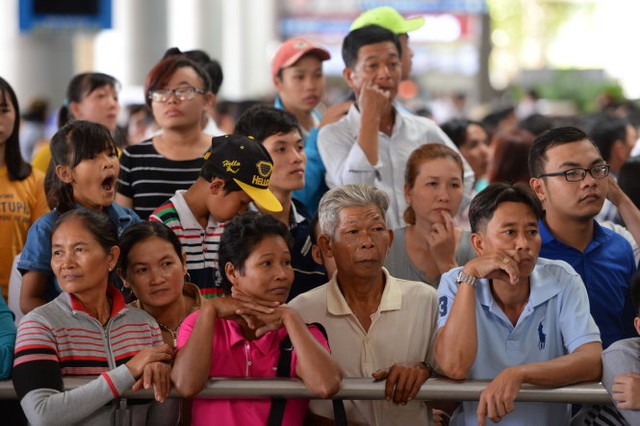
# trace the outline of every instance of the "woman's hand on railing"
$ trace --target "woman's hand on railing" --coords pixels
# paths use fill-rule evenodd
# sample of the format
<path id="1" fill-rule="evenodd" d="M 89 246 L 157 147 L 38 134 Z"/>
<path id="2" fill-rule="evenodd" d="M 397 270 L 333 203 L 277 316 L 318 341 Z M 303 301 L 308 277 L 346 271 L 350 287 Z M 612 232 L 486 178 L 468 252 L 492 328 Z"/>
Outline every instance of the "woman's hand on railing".
<path id="1" fill-rule="evenodd" d="M 146 348 L 140 351 L 125 364 L 135 379 L 139 379 L 142 375 L 147 364 L 157 362 L 162 362 L 169 363 L 173 360 L 174 352 L 170 346 L 166 344 L 162 344 L 154 347 Z"/>
<path id="2" fill-rule="evenodd" d="M 142 389 L 153 389 L 154 393 L 154 398 L 159 402 L 164 402 L 169 395 L 171 388 L 171 365 L 164 362 L 154 362 L 145 365 L 141 376 L 132 387 L 132 390 L 136 391 Z"/>

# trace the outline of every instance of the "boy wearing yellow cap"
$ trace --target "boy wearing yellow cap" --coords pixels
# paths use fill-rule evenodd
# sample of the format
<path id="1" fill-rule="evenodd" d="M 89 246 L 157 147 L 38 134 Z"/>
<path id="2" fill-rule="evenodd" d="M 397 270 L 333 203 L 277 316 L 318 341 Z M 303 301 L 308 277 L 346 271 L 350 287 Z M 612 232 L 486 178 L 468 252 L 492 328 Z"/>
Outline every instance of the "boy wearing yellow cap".
<path id="1" fill-rule="evenodd" d="M 222 294 L 221 277 L 218 265 L 218 251 L 220 238 L 224 230 L 224 224 L 240 213 L 245 212 L 251 200 L 267 211 L 282 211 L 282 206 L 272 192 L 268 189 L 273 168 L 273 162 L 267 150 L 258 142 L 248 137 L 237 135 L 228 135 L 213 138 L 211 147 L 205 155 L 205 162 L 196 181 L 189 189 L 176 191 L 175 195 L 152 213 L 148 220 L 163 222 L 172 229 L 179 239 L 187 256 L 187 268 L 191 281 L 199 287 L 204 298 L 217 297 Z"/>

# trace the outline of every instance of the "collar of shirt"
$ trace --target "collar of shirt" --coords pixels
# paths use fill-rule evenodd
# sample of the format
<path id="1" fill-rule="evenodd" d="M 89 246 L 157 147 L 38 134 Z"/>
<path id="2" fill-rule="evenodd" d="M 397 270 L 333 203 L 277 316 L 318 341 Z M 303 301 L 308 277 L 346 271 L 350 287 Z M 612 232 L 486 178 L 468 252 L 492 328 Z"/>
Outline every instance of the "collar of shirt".
<path id="1" fill-rule="evenodd" d="M 306 220 L 307 220 L 305 216 L 300 213 L 297 208 L 293 199 L 291 201 L 291 208 L 289 218 L 289 230 L 293 229 L 299 224 Z M 248 206 L 248 210 L 256 212 L 260 212 L 259 208 L 252 201 Z"/>
<path id="2" fill-rule="evenodd" d="M 286 109 L 279 94 L 277 94 L 274 100 L 274 107 L 278 109 L 285 110 L 287 110 Z M 318 110 L 314 108 L 312 111 L 312 114 L 314 119 L 315 127 L 319 125 L 322 118 L 321 114 Z M 306 136 L 308 136 L 309 132 L 304 129 L 302 129 L 304 133 L 306 133 L 305 139 L 306 141 Z"/>
<path id="3" fill-rule="evenodd" d="M 110 317 L 111 318 L 123 309 L 127 308 L 126 307 L 124 297 L 120 291 L 114 286 L 108 283 L 106 292 L 108 297 L 110 297 L 112 302 Z M 73 311 L 79 311 L 84 312 L 90 315 L 82 303 L 72 294 L 68 293 L 71 307 Z"/>
<path id="4" fill-rule="evenodd" d="M 129 225 L 135 221 L 135 217 L 129 213 L 131 211 L 119 205 L 114 202 L 105 208 L 104 210 L 107 215 L 118 228 L 118 233 L 120 233 Z M 81 208 L 79 209 L 86 208 L 78 203 L 75 203 L 75 208 Z M 53 210 L 57 212 L 57 208 Z M 59 211 L 57 215 L 60 215 Z"/>
<path id="5" fill-rule="evenodd" d="M 610 237 L 595 219 L 593 222 L 593 237 L 583 254 L 587 254 L 598 247 L 606 243 L 610 238 Z M 576 249 L 556 239 L 548 228 L 543 220 L 539 220 L 539 231 L 543 245 L 556 244 L 565 249 L 577 251 Z"/>
<path id="6" fill-rule="evenodd" d="M 398 282 L 391 276 L 384 266 L 382 270 L 385 276 L 385 285 L 377 311 L 378 312 L 397 310 L 401 309 L 402 305 L 402 294 L 398 286 Z M 329 313 L 336 315 L 348 315 L 353 313 L 346 300 L 340 290 L 337 281 L 337 272 L 329 282 L 327 288 L 327 309 Z"/>
<path id="7" fill-rule="evenodd" d="M 546 267 L 549 263 L 556 262 L 539 258 L 529 278 L 530 288 L 530 293 L 529 300 L 526 306 L 532 308 L 542 304 L 559 294 L 561 290 L 561 284 Z M 490 283 L 488 279 L 480 279 L 478 285 L 479 289 L 476 292 L 476 297 L 480 304 L 487 307 L 491 310 L 497 304 L 491 291 Z"/>
<path id="8" fill-rule="evenodd" d="M 180 218 L 180 224 L 183 229 L 198 230 L 202 230 L 202 227 L 193 214 L 193 213 L 187 204 L 184 198 L 184 194 L 187 190 L 178 190 L 174 196 L 170 200 L 174 204 L 176 211 Z M 216 228 L 220 225 L 210 214 L 208 218 L 207 228 Z"/>

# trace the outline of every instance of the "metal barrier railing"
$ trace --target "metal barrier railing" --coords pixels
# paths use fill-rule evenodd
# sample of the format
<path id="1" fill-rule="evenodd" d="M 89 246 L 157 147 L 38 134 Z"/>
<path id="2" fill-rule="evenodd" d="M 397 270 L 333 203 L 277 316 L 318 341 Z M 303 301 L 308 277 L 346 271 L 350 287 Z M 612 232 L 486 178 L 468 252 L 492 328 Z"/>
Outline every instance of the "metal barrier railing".
<path id="1" fill-rule="evenodd" d="M 316 399 L 314 395 L 308 391 L 302 382 L 296 379 L 228 379 L 211 379 L 198 397 L 203 398 L 255 398 L 264 397 L 303 398 Z M 609 396 L 605 388 L 598 382 L 591 382 L 557 388 L 548 388 L 530 385 L 523 385 L 516 399 L 520 401 L 583 403 L 601 404 L 610 402 Z M 433 378 L 423 384 L 416 398 L 418 400 L 458 401 L 469 400 L 478 400 L 481 393 L 489 382 L 485 381 L 454 381 L 445 379 Z M 340 392 L 333 398 L 351 400 L 384 400 L 384 382 L 375 382 L 369 378 L 345 378 L 342 382 Z M 0 381 L 0 399 L 15 399 L 16 395 L 11 381 Z M 73 389 L 86 383 L 95 378 L 68 378 L 64 379 L 65 390 Z M 128 391 L 122 396 L 133 399 L 153 399 L 152 391 L 141 390 L 137 392 Z M 171 397 L 180 397 L 176 392 L 172 391 Z"/>

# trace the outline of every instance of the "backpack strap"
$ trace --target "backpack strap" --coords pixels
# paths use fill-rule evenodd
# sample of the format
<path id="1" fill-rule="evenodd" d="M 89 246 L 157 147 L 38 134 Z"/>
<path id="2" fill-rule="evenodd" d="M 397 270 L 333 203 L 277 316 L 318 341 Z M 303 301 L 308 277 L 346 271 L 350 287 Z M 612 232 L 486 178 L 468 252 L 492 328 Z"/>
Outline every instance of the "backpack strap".
<path id="1" fill-rule="evenodd" d="M 347 421 L 346 413 L 342 399 L 332 399 L 332 403 L 334 412 L 334 420 L 336 426 L 347 426 L 348 422 Z M 315 322 L 308 325 L 313 325 L 317 327 L 324 336 L 327 341 L 329 341 L 327 333 L 323 325 L 317 322 Z"/>
<path id="2" fill-rule="evenodd" d="M 276 377 L 290 377 L 290 369 L 293 347 L 290 337 L 287 335 L 280 343 L 280 352 L 277 365 Z M 267 423 L 267 426 L 279 426 L 282 424 L 286 402 L 286 399 L 282 398 L 273 398 Z"/>
<path id="3" fill-rule="evenodd" d="M 290 370 L 293 348 L 290 337 L 287 335 L 280 343 L 280 352 L 277 365 L 276 377 L 290 377 Z M 279 426 L 282 424 L 286 402 L 286 399 L 280 398 L 273 398 L 267 423 L 267 426 Z M 332 401 L 334 412 L 335 425 L 340 426 L 347 426 L 347 420 L 346 413 L 342 399 L 333 399 Z M 319 323 L 307 324 L 317 327 L 328 341 L 328 337 L 325 328 Z"/>

